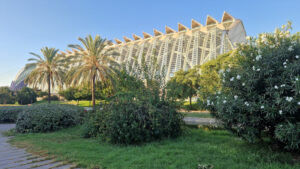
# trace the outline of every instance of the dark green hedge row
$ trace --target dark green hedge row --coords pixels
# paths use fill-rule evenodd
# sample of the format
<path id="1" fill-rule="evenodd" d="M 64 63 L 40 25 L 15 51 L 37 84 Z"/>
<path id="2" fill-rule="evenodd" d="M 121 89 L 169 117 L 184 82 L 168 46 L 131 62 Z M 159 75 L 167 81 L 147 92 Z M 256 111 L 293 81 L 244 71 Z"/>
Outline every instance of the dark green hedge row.
<path id="1" fill-rule="evenodd" d="M 19 113 L 28 108 L 28 106 L 1 106 L 0 109 L 0 123 L 11 123 L 16 122 L 17 118 Z"/>
<path id="2" fill-rule="evenodd" d="M 42 105 L 38 105 L 29 107 L 19 114 L 18 117 L 16 124 L 16 131 L 20 133 L 35 132 L 45 132 L 58 130 L 64 128 L 78 124 L 80 124 L 83 118 L 84 113 L 84 109 L 81 107 L 76 106 L 72 105 L 48 104 L 40 104 Z"/>

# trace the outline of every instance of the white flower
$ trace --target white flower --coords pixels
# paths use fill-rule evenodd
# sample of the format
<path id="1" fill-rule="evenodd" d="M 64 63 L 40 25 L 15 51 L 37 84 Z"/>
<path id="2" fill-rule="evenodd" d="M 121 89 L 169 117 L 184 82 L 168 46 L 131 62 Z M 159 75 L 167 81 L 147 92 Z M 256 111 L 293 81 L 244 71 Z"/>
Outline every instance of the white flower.
<path id="1" fill-rule="evenodd" d="M 252 68 L 255 72 L 255 66 L 254 66 Z"/>
<path id="2" fill-rule="evenodd" d="M 210 100 L 207 100 L 207 104 L 209 107 L 210 103 Z"/>
<path id="3" fill-rule="evenodd" d="M 259 61 L 262 57 L 263 56 L 260 55 L 256 56 L 256 60 Z"/>
<path id="4" fill-rule="evenodd" d="M 300 57 L 297 55 L 294 57 L 297 59 Z"/>
<path id="5" fill-rule="evenodd" d="M 263 105 L 259 108 L 264 109 L 264 106 Z"/>
<path id="6" fill-rule="evenodd" d="M 229 67 L 228 69 L 225 70 L 228 72 L 230 72 L 231 71 Z"/>
<path id="7" fill-rule="evenodd" d="M 239 98 L 238 97 L 236 94 L 234 97 L 235 100 Z"/>
<path id="8" fill-rule="evenodd" d="M 286 64 L 285 66 L 284 64 L 284 68 L 287 68 Z"/>
<path id="9" fill-rule="evenodd" d="M 234 77 L 233 77 L 229 79 L 231 80 L 229 81 L 234 81 Z"/>
<path id="10" fill-rule="evenodd" d="M 282 110 L 279 110 L 279 114 L 281 115 L 282 114 Z"/>
<path id="11" fill-rule="evenodd" d="M 261 50 L 259 48 L 258 50 L 258 54 L 261 54 Z"/>
<path id="12" fill-rule="evenodd" d="M 283 65 L 286 65 L 288 63 L 284 62 Z"/>
<path id="13" fill-rule="evenodd" d="M 242 83 L 242 86 L 245 86 L 245 83 Z"/>
<path id="14" fill-rule="evenodd" d="M 240 75 L 236 75 L 238 76 L 236 77 L 238 80 L 242 78 L 241 77 Z"/>
<path id="15" fill-rule="evenodd" d="M 298 81 L 299 80 L 297 76 L 295 80 Z"/>
<path id="16" fill-rule="evenodd" d="M 227 101 L 225 100 L 223 101 L 224 105 Z"/>
<path id="17" fill-rule="evenodd" d="M 273 87 L 276 89 L 278 89 L 278 86 L 276 85 Z"/>
<path id="18" fill-rule="evenodd" d="M 283 84 L 279 87 L 285 87 L 285 84 Z"/>
<path id="19" fill-rule="evenodd" d="M 293 46 L 289 46 L 288 51 L 293 51 L 293 49 L 294 51 Z"/>
<path id="20" fill-rule="evenodd" d="M 249 106 L 249 103 L 247 102 L 243 103 L 247 106 Z"/>
<path id="21" fill-rule="evenodd" d="M 299 105 L 300 105 L 300 102 L 296 103 Z"/>
<path id="22" fill-rule="evenodd" d="M 221 91 L 218 91 L 218 94 L 221 94 Z"/>
<path id="23" fill-rule="evenodd" d="M 286 97 L 286 101 L 291 102 L 293 99 L 293 97 Z"/>
<path id="24" fill-rule="evenodd" d="M 255 71 L 260 71 L 260 68 L 259 68 Z"/>

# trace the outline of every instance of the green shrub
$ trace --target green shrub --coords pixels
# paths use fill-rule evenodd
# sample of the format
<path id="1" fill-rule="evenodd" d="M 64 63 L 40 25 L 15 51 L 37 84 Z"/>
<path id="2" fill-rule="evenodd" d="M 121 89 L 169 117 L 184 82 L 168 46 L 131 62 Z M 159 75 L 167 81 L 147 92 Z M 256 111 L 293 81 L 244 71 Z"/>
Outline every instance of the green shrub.
<path id="1" fill-rule="evenodd" d="M 0 87 L 0 104 L 14 104 L 15 102 L 15 97 L 13 93 L 9 88 L 10 87 Z"/>
<path id="2" fill-rule="evenodd" d="M 17 99 L 18 103 L 22 105 L 31 104 L 37 101 L 36 99 L 37 95 L 33 89 L 27 87 L 23 87 L 18 93 L 17 95 Z"/>
<path id="3" fill-rule="evenodd" d="M 11 123 L 16 122 L 18 115 L 18 114 L 28 108 L 26 107 L 28 106 L 1 106 L 0 109 L 0 123 Z"/>
<path id="4" fill-rule="evenodd" d="M 283 143 L 284 143 L 286 149 L 299 150 L 300 140 L 300 122 L 299 122 L 295 124 L 289 123 L 284 123 L 277 125 L 276 126 L 275 133 L 275 137 Z"/>
<path id="5" fill-rule="evenodd" d="M 124 144 L 136 144 L 150 141 L 163 138 L 164 137 L 175 137 L 181 134 L 182 115 L 176 111 L 174 107 L 168 103 L 163 101 L 159 102 L 157 105 L 153 105 L 148 102 L 137 101 L 129 100 L 125 101 L 123 100 L 119 100 L 104 106 L 103 110 L 98 112 L 94 115 L 84 124 L 82 129 L 83 133 L 82 134 L 84 137 L 99 136 L 104 139 L 113 143 Z"/>
<path id="6" fill-rule="evenodd" d="M 252 38 L 245 44 L 239 46 L 234 55 L 238 60 L 237 65 L 229 65 L 225 71 L 221 71 L 222 78 L 222 89 L 213 96 L 207 100 L 208 107 L 217 118 L 221 119 L 225 127 L 250 142 L 255 142 L 261 140 L 265 135 L 269 136 L 274 143 L 279 142 L 284 145 L 286 149 L 295 150 L 299 149 L 300 145 L 299 134 L 300 110 L 299 108 L 300 102 L 300 38 L 299 33 L 291 35 L 289 31 L 290 25 L 286 28 L 278 29 L 273 33 L 260 34 L 258 38 Z"/>
<path id="7" fill-rule="evenodd" d="M 49 104 L 39 104 L 41 105 L 31 106 L 29 107 L 18 115 L 17 121 L 16 124 L 16 131 L 20 133 L 33 132 L 43 132 L 54 131 L 63 128 L 75 125 L 81 123 L 84 110 L 83 108 L 76 106 L 71 105 Z"/>

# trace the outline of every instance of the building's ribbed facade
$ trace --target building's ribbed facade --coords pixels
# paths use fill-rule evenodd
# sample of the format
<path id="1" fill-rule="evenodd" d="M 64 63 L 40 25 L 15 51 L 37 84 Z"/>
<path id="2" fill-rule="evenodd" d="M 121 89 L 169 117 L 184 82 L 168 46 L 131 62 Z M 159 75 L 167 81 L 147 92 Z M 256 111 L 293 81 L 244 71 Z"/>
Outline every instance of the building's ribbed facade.
<path id="1" fill-rule="evenodd" d="M 126 64 L 126 66 L 132 70 L 136 67 L 137 63 L 141 63 L 143 56 L 146 62 L 150 62 L 152 57 L 156 57 L 158 66 L 158 72 L 165 75 L 166 80 L 175 75 L 175 72 L 181 69 L 186 70 L 196 65 L 202 64 L 212 59 L 216 58 L 217 55 L 225 53 L 236 47 L 236 43 L 245 42 L 246 34 L 242 21 L 234 18 L 228 13 L 224 12 L 221 23 L 208 15 L 205 26 L 194 20 L 192 20 L 191 27 L 190 29 L 181 24 L 178 24 L 178 32 L 169 27 L 165 26 L 165 34 L 155 29 L 154 30 L 154 37 L 147 33 L 143 32 L 143 38 L 133 34 L 133 40 L 123 36 L 125 42 L 115 39 L 116 43 L 112 47 L 120 54 L 114 57 L 119 63 Z"/>

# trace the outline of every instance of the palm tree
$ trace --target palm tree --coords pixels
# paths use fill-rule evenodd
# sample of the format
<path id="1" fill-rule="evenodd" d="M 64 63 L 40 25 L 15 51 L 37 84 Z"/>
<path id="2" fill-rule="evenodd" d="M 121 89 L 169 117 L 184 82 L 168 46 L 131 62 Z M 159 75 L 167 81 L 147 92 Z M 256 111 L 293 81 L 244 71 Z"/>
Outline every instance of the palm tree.
<path id="1" fill-rule="evenodd" d="M 82 43 L 83 47 L 77 44 L 72 44 L 68 46 L 73 49 L 74 53 L 73 51 L 71 55 L 73 61 L 71 62 L 72 66 L 67 75 L 68 79 L 67 79 L 70 85 L 87 83 L 92 85 L 92 98 L 93 110 L 95 110 L 95 82 L 98 81 L 104 82 L 112 79 L 114 72 L 115 74 L 115 69 L 118 65 L 117 62 L 110 56 L 118 54 L 111 48 L 109 48 L 110 41 L 103 39 L 98 35 L 94 38 L 89 34 L 85 39 L 79 37 L 78 40 Z"/>
<path id="2" fill-rule="evenodd" d="M 51 94 L 51 85 L 53 89 L 55 85 L 57 85 L 61 86 L 64 78 L 65 72 L 65 59 L 63 55 L 59 54 L 58 53 L 59 49 L 45 47 L 40 50 L 43 56 L 43 57 L 35 53 L 29 53 L 34 56 L 36 57 L 32 58 L 29 58 L 28 61 L 33 61 L 33 63 L 30 63 L 26 64 L 25 69 L 33 69 L 30 74 L 26 77 L 25 82 L 26 83 L 34 86 L 38 85 L 42 86 L 46 84 L 47 84 L 48 90 L 48 103 L 52 102 L 50 98 Z"/>

